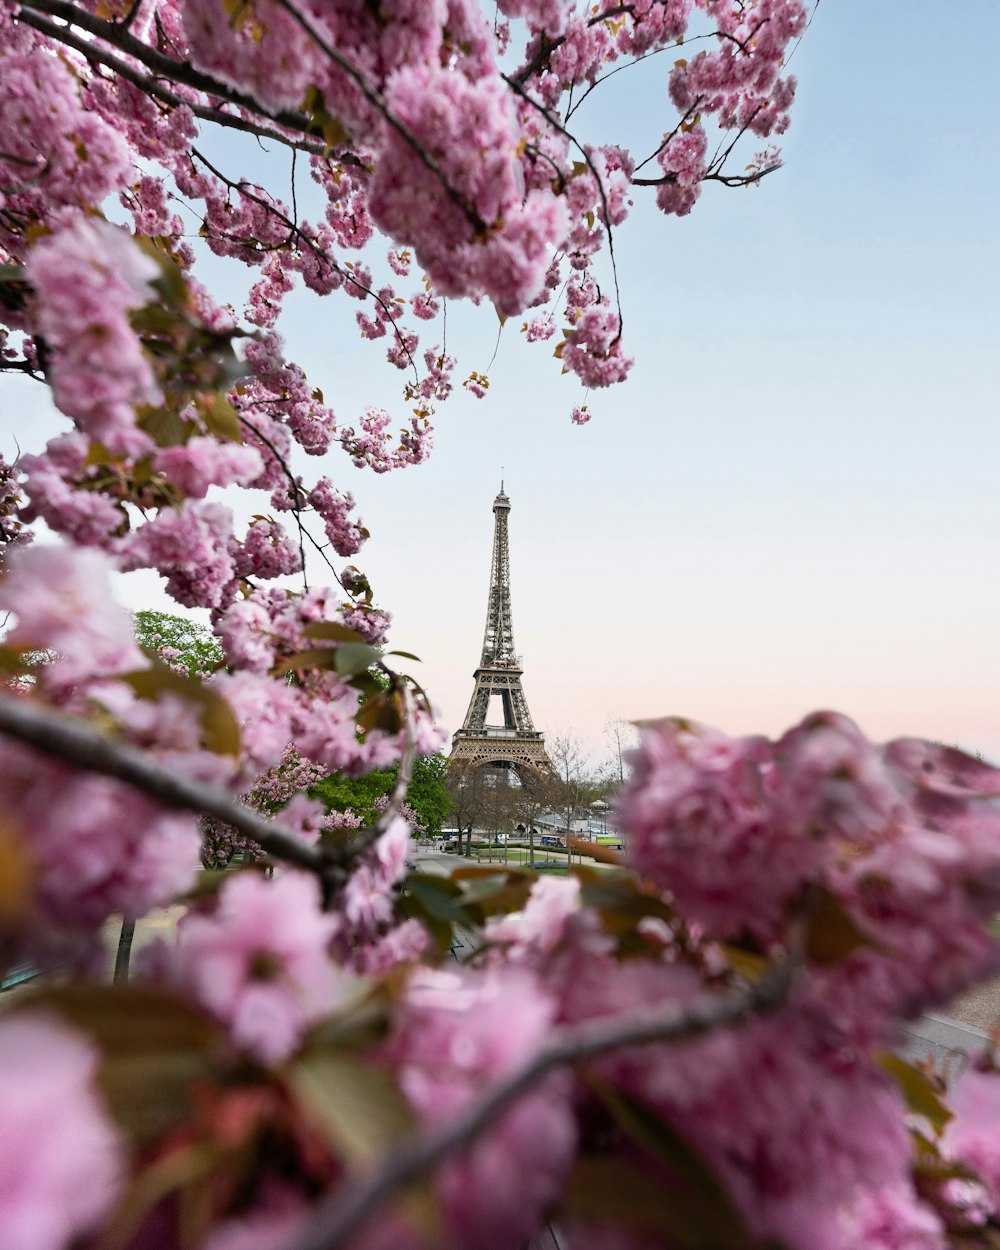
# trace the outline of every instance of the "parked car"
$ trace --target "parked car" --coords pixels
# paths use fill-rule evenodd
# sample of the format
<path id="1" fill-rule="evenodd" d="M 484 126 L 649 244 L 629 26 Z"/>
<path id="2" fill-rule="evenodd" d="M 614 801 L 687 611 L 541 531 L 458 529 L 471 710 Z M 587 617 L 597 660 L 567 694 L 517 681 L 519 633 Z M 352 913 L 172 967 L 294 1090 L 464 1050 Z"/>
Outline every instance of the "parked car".
<path id="1" fill-rule="evenodd" d="M 549 835 L 543 835 L 539 841 L 541 846 L 556 847 L 561 847 L 563 844 L 562 839 L 558 837 Z"/>

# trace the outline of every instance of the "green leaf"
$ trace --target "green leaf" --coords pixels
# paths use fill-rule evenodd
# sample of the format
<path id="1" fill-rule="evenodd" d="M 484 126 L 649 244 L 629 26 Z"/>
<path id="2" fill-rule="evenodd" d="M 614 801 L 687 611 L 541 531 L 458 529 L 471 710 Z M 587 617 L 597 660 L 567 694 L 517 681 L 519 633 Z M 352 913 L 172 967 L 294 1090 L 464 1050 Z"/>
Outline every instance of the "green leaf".
<path id="1" fill-rule="evenodd" d="M 371 665 L 381 658 L 381 649 L 362 642 L 346 641 L 334 646 L 308 648 L 283 659 L 273 669 L 274 676 L 291 671 L 314 668 L 335 670 L 341 677 L 349 678 L 364 673 Z"/>
<path id="2" fill-rule="evenodd" d="M 272 676 L 280 676 L 290 672 L 311 669 L 333 669 L 335 665 L 335 659 L 336 649 L 332 647 L 316 647 L 297 652 L 279 661 L 272 670 Z"/>
<path id="3" fill-rule="evenodd" d="M 371 1169 L 405 1137 L 416 1129 L 413 1114 L 386 1071 L 367 1064 L 343 1049 L 306 1050 L 291 1065 L 286 1079 L 304 1112 L 323 1133 L 336 1156 L 345 1160 L 350 1167 L 365 1170 Z"/>
<path id="4" fill-rule="evenodd" d="M 910 1112 L 926 1119 L 939 1134 L 954 1115 L 943 1102 L 939 1092 L 930 1078 L 918 1068 L 894 1053 L 884 1052 L 878 1056 L 878 1064 L 899 1086 Z"/>
<path id="5" fill-rule="evenodd" d="M 385 1070 L 368 1065 L 349 1052 L 336 1048 L 307 1049 L 290 1067 L 286 1080 L 302 1111 L 324 1135 L 335 1157 L 346 1162 L 349 1171 L 370 1172 L 398 1145 L 416 1132 L 416 1120 L 409 1106 Z M 441 1220 L 439 1208 L 428 1181 L 410 1186 L 403 1191 L 402 1204 L 405 1212 L 427 1236 L 428 1244 L 440 1244 Z"/>
<path id="6" fill-rule="evenodd" d="M 137 422 L 138 426 L 151 437 L 159 448 L 184 445 L 196 431 L 192 422 L 183 420 L 172 409 L 147 407 L 140 408 Z"/>
<path id="7" fill-rule="evenodd" d="M 462 905 L 461 898 L 462 890 L 459 884 L 447 878 L 414 873 L 405 878 L 403 892 L 399 902 L 400 909 L 405 915 L 422 920 L 443 953 L 452 946 L 455 925 L 468 929 L 477 927 L 475 919 Z"/>
<path id="8" fill-rule="evenodd" d="M 89 986 L 76 984 L 25 995 L 15 1007 L 53 1012 L 93 1039 L 103 1055 L 97 1078 L 111 1113 L 139 1146 L 150 1143 L 182 1122 L 191 1112 L 191 1095 L 195 1085 L 215 1076 L 225 1049 L 224 1033 L 214 1021 L 184 1000 L 148 986 Z"/>
<path id="9" fill-rule="evenodd" d="M 310 1032 L 305 1050 L 349 1047 L 354 1049 L 369 1048 L 384 1039 L 391 1021 L 391 998 L 384 984 L 378 982 L 373 988 L 362 984 L 361 991 L 339 1006 L 333 1015 L 324 1017 Z"/>
<path id="10" fill-rule="evenodd" d="M 22 282 L 26 280 L 26 269 L 22 266 L 15 263 L 8 262 L 4 263 L 0 263 L 0 282 L 4 283 L 11 282 Z"/>
<path id="11" fill-rule="evenodd" d="M 206 749 L 219 754 L 238 755 L 240 748 L 240 726 L 230 705 L 217 691 L 197 680 L 175 672 L 165 666 L 158 665 L 124 674 L 121 679 L 129 685 L 141 699 L 154 700 L 164 693 L 173 693 L 199 706 L 201 711 L 202 743 Z"/>
<path id="12" fill-rule="evenodd" d="M 376 729 L 392 734 L 397 734 L 402 730 L 404 723 L 403 713 L 398 695 L 379 692 L 370 696 L 356 719 L 357 727 L 365 732 Z"/>
<path id="13" fill-rule="evenodd" d="M 722 944 L 720 948 L 732 970 L 752 984 L 757 982 L 771 966 L 770 962 L 764 955 L 729 944 Z"/>
<path id="14" fill-rule="evenodd" d="M 420 921 L 431 935 L 439 954 L 446 954 L 452 946 L 454 939 L 453 927 L 448 921 L 440 919 L 428 914 L 421 901 L 414 894 L 405 894 L 397 900 L 397 907 L 404 916 Z"/>
<path id="15" fill-rule="evenodd" d="M 342 148 L 350 142 L 350 137 L 341 122 L 327 110 L 322 92 L 316 86 L 310 86 L 306 92 L 302 109 L 310 116 L 310 131 L 321 136 L 328 147 L 332 149 Z"/>
<path id="16" fill-rule="evenodd" d="M 808 914 L 808 926 L 805 938 L 805 952 L 809 961 L 820 965 L 838 963 L 860 947 L 873 945 L 871 940 L 858 928 L 849 914 L 836 896 L 823 887 L 818 887 L 811 896 Z"/>
<path id="17" fill-rule="evenodd" d="M 669 924 L 676 919 L 674 911 L 656 895 L 645 893 L 633 872 L 617 868 L 599 870 L 586 865 L 572 865 L 568 871 L 581 882 L 581 897 L 583 904 L 598 911 L 606 931 L 620 939 L 630 938 L 638 932 L 640 922 L 649 916 Z"/>
<path id="18" fill-rule="evenodd" d="M 30 852 L 30 845 L 13 815 L 9 811 L 0 814 L 0 931 L 17 932 L 20 925 L 29 918 L 32 908 L 37 868 L 35 857 Z M 10 966 L 10 948 L 0 956 L 0 977 Z"/>
<path id="19" fill-rule="evenodd" d="M 419 656 L 404 650 L 390 650 L 385 654 L 396 656 L 414 661 L 419 663 L 422 662 Z"/>
<path id="20" fill-rule="evenodd" d="M 346 642 L 336 648 L 335 667 L 338 674 L 343 677 L 353 676 L 366 670 L 381 658 L 382 652 L 381 648 L 364 643 Z"/>
<path id="21" fill-rule="evenodd" d="M 617 851 L 603 844 L 595 842 L 585 838 L 568 835 L 566 839 L 568 848 L 601 863 L 620 865 L 623 861 L 622 855 Z"/>
<path id="22" fill-rule="evenodd" d="M 698 1211 L 688 1209 L 684 1196 L 666 1192 L 659 1177 L 652 1175 L 621 1159 L 584 1156 L 578 1159 L 564 1192 L 561 1209 L 571 1217 L 589 1224 L 605 1221 L 658 1238 L 656 1244 L 667 1246 L 672 1250 L 742 1250 L 753 1245 L 744 1233 L 739 1241 L 730 1242 L 717 1239 L 711 1226 L 700 1226 Z"/>
<path id="23" fill-rule="evenodd" d="M 0 645 L 0 670 L 13 676 L 23 675 L 31 671 L 31 664 L 27 661 L 25 651 L 5 645 Z"/>
<path id="24" fill-rule="evenodd" d="M 42 990 L 20 1000 L 34 1011 L 40 1007 L 55 1011 L 94 1039 L 105 1053 L 118 1053 L 128 1055 L 165 1049 L 205 1048 L 220 1042 L 224 1035 L 219 1026 L 199 1008 L 167 991 L 145 985 L 105 986 L 77 983 Z"/>
<path id="25" fill-rule="evenodd" d="M 474 905 L 492 897 L 501 891 L 507 889 L 507 881 L 506 874 L 494 872 L 486 876 L 470 880 L 463 880 L 461 898 L 464 906 Z"/>
<path id="26" fill-rule="evenodd" d="M 243 429 L 236 411 L 227 395 L 220 392 L 215 392 L 208 396 L 200 396 L 195 401 L 195 405 L 200 413 L 209 432 L 220 439 L 239 443 L 243 441 Z"/>
<path id="27" fill-rule="evenodd" d="M 593 1215 L 666 1234 L 672 1250 L 750 1250 L 754 1243 L 721 1182 L 688 1142 L 642 1102 L 598 1079 L 590 1078 L 588 1083 L 628 1138 L 644 1151 L 656 1168 L 654 1173 L 613 1160 L 580 1160 L 590 1166 L 590 1179 L 595 1187 L 590 1196 L 577 1194 L 577 1201 L 591 1202 Z M 616 1190 L 615 1181 L 624 1188 Z"/>
<path id="28" fill-rule="evenodd" d="M 522 910 L 528 899 L 533 882 L 533 874 L 525 870 L 472 865 L 454 870 L 450 875 L 452 880 L 460 883 L 462 891 L 461 898 L 463 907 L 475 909 L 477 919 L 481 924 L 488 916 Z"/>
<path id="29" fill-rule="evenodd" d="M 468 914 L 464 911 L 459 901 L 461 890 L 460 886 L 446 878 L 415 873 L 406 876 L 404 887 L 413 897 L 419 899 L 428 915 L 454 923 L 468 925 L 470 921 Z"/>
<path id="30" fill-rule="evenodd" d="M 377 695 L 382 693 L 384 688 L 379 679 L 372 674 L 370 670 L 366 670 L 350 678 L 347 684 L 365 696 Z"/>
<path id="31" fill-rule="evenodd" d="M 135 243 L 159 266 L 160 274 L 152 284 L 165 303 L 172 307 L 183 307 L 187 304 L 189 295 L 186 279 L 180 266 L 167 249 L 169 243 L 159 246 L 152 237 L 137 234 L 133 237 Z"/>

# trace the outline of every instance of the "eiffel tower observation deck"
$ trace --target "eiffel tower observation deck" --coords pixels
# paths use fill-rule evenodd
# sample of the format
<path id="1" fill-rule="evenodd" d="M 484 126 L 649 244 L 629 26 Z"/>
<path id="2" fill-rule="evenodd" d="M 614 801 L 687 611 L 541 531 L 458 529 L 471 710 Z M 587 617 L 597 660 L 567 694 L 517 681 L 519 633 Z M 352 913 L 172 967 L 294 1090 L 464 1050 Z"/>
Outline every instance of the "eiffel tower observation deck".
<path id="1" fill-rule="evenodd" d="M 475 686 L 462 727 L 454 735 L 449 765 L 489 766 L 515 770 L 523 780 L 534 775 L 551 773 L 553 769 L 544 745 L 544 734 L 534 728 L 521 682 L 523 671 L 514 645 L 511 608 L 508 520 L 511 504 L 502 484 L 493 504 L 495 521 L 490 584 L 485 633 L 480 663 L 474 674 Z M 488 724 L 491 706 L 500 708 L 503 724 Z"/>

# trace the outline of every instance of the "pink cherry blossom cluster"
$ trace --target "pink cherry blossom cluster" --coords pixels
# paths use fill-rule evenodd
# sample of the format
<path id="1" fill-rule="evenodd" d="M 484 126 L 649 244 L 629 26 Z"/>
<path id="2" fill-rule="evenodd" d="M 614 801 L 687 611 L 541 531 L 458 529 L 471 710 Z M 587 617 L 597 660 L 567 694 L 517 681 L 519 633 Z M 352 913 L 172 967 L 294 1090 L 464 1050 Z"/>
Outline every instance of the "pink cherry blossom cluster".
<path id="1" fill-rule="evenodd" d="M 130 20 L 132 65 L 143 66 L 144 47 L 155 49 L 157 74 L 176 58 L 218 89 L 192 87 L 188 73 L 180 74 L 168 101 L 148 95 L 131 75 L 90 74 L 78 42 L 47 56 L 57 36 L 20 23 L 5 11 L 0 41 L 8 87 L 0 119 L 0 157 L 16 176 L 4 179 L 10 222 L 40 220 L 56 206 L 70 214 L 60 225 L 73 231 L 72 214 L 117 190 L 138 234 L 155 239 L 191 277 L 190 213 L 210 250 L 259 270 L 245 306 L 249 323 L 270 331 L 298 278 L 320 295 L 340 292 L 365 304 L 356 317 L 364 337 L 388 337 L 388 360 L 416 374 L 421 340 L 401 316 L 408 308 L 419 321 L 437 318 L 441 294 L 491 298 L 503 316 L 557 298 L 559 257 L 586 271 L 598 263 L 610 231 L 625 222 L 634 185 L 653 184 L 664 212 L 688 212 L 705 177 L 718 175 L 731 147 L 711 167 L 684 150 L 695 135 L 704 144 L 704 118 L 714 117 L 721 127 L 767 136 L 785 130 L 795 82 L 781 75 L 785 56 L 805 27 L 805 0 L 753 0 L 734 9 L 710 0 L 656 0 L 582 11 L 567 0 L 508 3 L 503 9 L 527 36 L 518 66 L 509 23 L 489 19 L 472 0 L 430 5 L 399 4 L 379 16 L 307 2 L 299 11 L 269 0 L 223 20 L 214 0 L 163 0 Z M 670 74 L 670 96 L 681 117 L 657 152 L 661 178 L 639 178 L 642 165 L 623 145 L 587 146 L 563 125 L 574 114 L 573 92 L 592 89 L 603 73 L 694 38 L 711 41 L 690 60 L 678 60 Z M 326 198 L 324 220 L 311 222 L 266 186 L 217 166 L 197 144 L 197 120 L 215 112 L 228 91 L 243 111 L 243 124 L 266 126 L 268 138 L 300 141 L 279 119 L 299 115 L 327 139 L 326 151 L 309 150 L 310 174 Z M 346 254 L 367 247 L 377 227 L 393 239 L 386 264 L 394 279 L 408 279 L 416 259 L 430 286 L 403 294 Z M 84 370 L 59 365 L 66 402 L 90 415 L 98 397 Z M 153 387 L 133 349 L 120 355 L 123 398 Z M 21 234 L 5 225 L 0 244 L 14 259 L 24 259 Z M 622 380 L 627 368 L 603 367 L 601 386 Z M 308 416 L 301 433 L 318 434 L 325 422 Z M 40 98 L 50 103 L 35 125 L 31 111 Z M 87 38 L 102 39 L 101 26 L 90 21 Z M 750 182 L 774 166 L 775 161 L 744 176 Z M 291 424 L 291 411 L 266 416 Z M 147 164 L 132 178 L 135 159 Z"/>
<path id="2" fill-rule="evenodd" d="M 257 777 L 251 790 L 240 798 L 249 808 L 270 815 L 279 814 L 284 828 L 293 828 L 308 842 L 315 842 L 325 817 L 322 805 L 308 800 L 304 794 L 310 787 L 325 776 L 325 770 L 300 755 L 292 744 L 288 744 L 278 763 Z M 201 859 L 204 868 L 227 868 L 237 855 L 245 862 L 264 859 L 264 853 L 259 844 L 243 836 L 232 826 L 216 818 L 206 818 L 202 823 L 203 840 Z"/>
<path id="3" fill-rule="evenodd" d="M 646 735 L 632 781 L 621 796 L 621 812 L 630 829 L 629 852 L 639 869 L 669 890 L 682 910 L 712 938 L 729 940 L 749 932 L 764 949 L 782 936 L 790 911 L 817 889 L 833 896 L 863 937 L 858 949 L 831 974 L 827 992 L 859 1015 L 905 1016 L 945 1000 L 996 965 L 997 952 L 983 924 L 1000 904 L 1000 859 L 998 852 L 1000 773 L 954 752 L 905 739 L 876 748 L 846 717 L 816 713 L 774 743 L 754 738 L 733 740 L 685 723 L 666 722 Z M 946 924 L 927 926 L 924 918 L 931 907 Z"/>
<path id="4" fill-rule="evenodd" d="M 658 154 L 657 161 L 665 176 L 665 181 L 657 190 L 657 205 L 665 212 L 683 216 L 689 213 L 700 195 L 702 181 L 707 170 L 707 137 L 703 128 L 698 124 L 688 132 L 673 135 Z"/>
<path id="5" fill-rule="evenodd" d="M 926 1144 L 914 1151 L 902 1092 L 882 1062 L 883 1048 L 896 1042 L 895 1020 L 946 1002 L 972 978 L 997 967 L 1000 949 L 988 930 L 998 907 L 1000 771 L 947 748 L 910 740 L 875 746 L 843 717 L 817 713 L 773 743 L 761 738 L 734 740 L 683 721 L 649 726 L 618 808 L 631 860 L 677 909 L 672 923 L 642 922 L 646 956 L 616 956 L 619 922 L 607 927 L 582 902 L 579 882 L 542 878 L 522 911 L 491 920 L 486 929 L 488 966 L 529 968 L 554 1009 L 556 1027 L 632 1016 L 689 1003 L 730 958 L 734 942 L 746 958 L 762 960 L 778 946 L 804 940 L 804 974 L 787 1007 L 732 1034 L 720 1032 L 676 1046 L 626 1048 L 596 1063 L 576 1104 L 586 1157 L 645 1180 L 637 1194 L 673 1183 L 667 1154 L 658 1159 L 608 1111 L 625 1097 L 669 1127 L 722 1182 L 726 1199 L 755 1243 L 833 1250 L 848 1244 L 878 1250 L 905 1245 L 940 1250 L 996 1220 L 1000 1147 L 995 1123 L 1000 1077 L 989 1063 L 959 1080 L 945 1131 L 920 1121 Z M 561 1227 L 572 1250 L 642 1250 L 660 1244 L 622 1218 L 571 1219 Z M 943 1179 L 935 1185 L 923 1179 L 937 1165 Z"/>
<path id="6" fill-rule="evenodd" d="M 0 215 L 0 247 L 11 257 L 20 255 L 23 242 L 17 223 L 32 220 L 48 221 L 50 216 L 62 214 L 100 203 L 128 183 L 132 164 L 129 142 L 115 119 L 92 107 L 83 95 L 70 58 L 44 54 L 45 42 L 14 20 L 14 7 L 5 5 L 0 12 L 0 54 L 3 60 L 4 89 L 0 97 L 0 162 L 4 172 L 0 202 L 6 211 Z"/>
<path id="7" fill-rule="evenodd" d="M 3 545 L 0 549 L 0 560 L 4 560 L 17 545 L 31 541 L 31 531 L 25 527 L 19 515 L 23 504 L 23 497 L 19 488 L 17 471 L 4 457 L 0 455 L 0 541 Z"/>
<path id="8" fill-rule="evenodd" d="M 4 1233 L 10 1244 L 41 1250 L 59 1250 L 93 1231 L 109 1211 L 119 1191 L 125 1169 L 123 1140 L 98 1096 L 94 1081 L 100 1058 L 97 1048 L 56 1020 L 40 1012 L 14 1016 L 0 1022 L 0 1086 L 5 1118 L 0 1139 L 0 1169 L 3 1179 L 0 1196 Z"/>
<path id="9" fill-rule="evenodd" d="M 163 943 L 146 957 L 154 979 L 182 987 L 224 1025 L 233 1044 L 262 1063 L 275 1064 L 289 1056 L 310 1023 L 329 1013 L 345 992 L 351 978 L 338 971 L 327 953 L 337 922 L 335 917 L 320 913 L 317 881 L 301 873 L 287 872 L 268 882 L 252 871 L 231 874 L 222 887 L 211 910 L 192 911 L 181 921 L 174 946 Z"/>
<path id="10" fill-rule="evenodd" d="M 562 356 L 565 367 L 578 375 L 587 388 L 602 388 L 624 380 L 634 362 L 622 352 L 620 333 L 620 320 L 605 298 L 582 312 L 566 335 Z"/>
<path id="11" fill-rule="evenodd" d="M 563 1031 L 685 1009 L 725 975 L 737 949 L 746 961 L 803 940 L 803 970 L 791 997 L 777 1012 L 674 1044 L 623 1047 L 591 1060 L 585 1070 L 552 1072 L 496 1117 L 480 1139 L 436 1168 L 433 1183 L 450 1242 L 510 1250 L 538 1232 L 575 1174 L 618 1175 L 668 1220 L 679 1162 L 688 1178 L 680 1199 L 727 1230 L 733 1244 L 774 1243 L 796 1250 L 950 1248 L 995 1221 L 1000 1199 L 1000 1148 L 994 1124 L 1000 1080 L 989 1059 L 958 1080 L 945 1127 L 925 1122 L 939 1098 L 930 1088 L 908 1122 L 903 1091 L 881 1057 L 896 1015 L 943 1001 L 998 949 L 986 931 L 998 904 L 989 887 L 999 864 L 994 811 L 1000 771 L 946 748 L 907 739 L 876 747 L 843 717 L 818 713 L 780 738 L 735 740 L 677 721 L 648 728 L 619 808 L 631 859 L 648 873 L 646 890 L 622 896 L 646 911 L 625 954 L 621 910 L 602 910 L 630 878 L 607 875 L 589 903 L 594 874 L 537 880 L 524 906 L 487 921 L 482 952 L 465 965 L 437 965 L 424 925 L 399 913 L 394 887 L 404 874 L 409 830 L 397 819 L 364 855 L 337 911 L 322 913 L 316 881 L 292 869 L 267 880 L 251 870 L 228 878 L 216 896 L 193 904 L 173 943 L 155 943 L 138 960 L 146 982 L 204 1012 L 222 1028 L 234 1067 L 229 1081 L 251 1080 L 259 1115 L 270 1078 L 294 1086 L 298 1061 L 321 1055 L 323 1021 L 363 999 L 358 976 L 390 975 L 394 1005 L 383 1037 L 362 1031 L 361 1051 L 337 1059 L 382 1072 L 423 1127 L 446 1126 Z M 64 1196 L 50 1215 L 52 1244 L 103 1219 L 120 1188 L 125 1152 L 91 1084 L 97 1055 L 88 1039 L 25 1011 L 0 1025 L 0 1052 L 31 1034 L 46 1058 L 46 1082 L 61 1080 L 75 1114 L 32 1129 L 31 1096 L 52 1086 L 29 1076 L 0 1142 L 25 1142 L 29 1131 L 63 1152 L 73 1132 L 96 1146 L 58 1174 Z M 305 1127 L 297 1125 L 280 1204 L 258 1197 L 239 1210 L 249 1229 L 269 1237 L 279 1208 L 284 1229 L 307 1225 L 317 1147 Z M 630 1219 L 634 1204 L 601 1208 L 585 1219 L 571 1199 L 558 1221 L 570 1250 L 646 1250 L 660 1243 Z M 42 1221 L 37 1175 L 17 1166 L 0 1195 L 0 1207 L 20 1219 Z M 314 774 L 292 752 L 259 790 L 280 800 Z M 748 864 L 738 889 L 717 898 L 700 866 L 728 837 L 736 850 L 721 849 L 722 879 Z M 391 1223 L 393 1244 L 422 1247 L 417 1231 L 384 1212 L 356 1245 L 375 1248 Z M 922 951 L 909 915 L 918 900 L 933 949 Z M 807 845 L 797 869 L 787 845 L 796 838 Z M 940 902 L 947 911 L 942 926 L 931 921 Z M 331 823 L 357 829 L 349 813 Z M 237 1216 L 227 1207 L 219 1236 Z M 927 993 L 909 992 L 916 977 Z"/>
<path id="12" fill-rule="evenodd" d="M 370 467 L 377 473 L 384 473 L 407 464 L 418 464 L 427 459 L 431 448 L 431 432 L 426 418 L 414 416 L 406 429 L 400 431 L 398 448 L 392 449 L 388 444 L 394 438 L 389 428 L 392 419 L 384 409 L 369 408 L 361 420 L 359 432 L 350 426 L 340 432 L 341 445 L 357 467 Z M 443 360 L 435 367 L 442 372 L 446 369 L 447 362 Z M 342 555 L 354 554 L 343 550 Z"/>
<path id="13" fill-rule="evenodd" d="M 31 325 L 52 356 L 48 371 L 56 403 L 89 437 L 116 453 L 133 454 L 150 450 L 150 439 L 135 426 L 135 406 L 156 401 L 159 395 L 153 370 L 128 322 L 128 313 L 153 299 L 152 281 L 160 274 L 156 263 L 141 252 L 127 232 L 99 219 L 78 218 L 37 242 L 28 255 L 27 274 L 36 294 Z"/>
<path id="14" fill-rule="evenodd" d="M 553 1023 L 553 1003 L 525 968 L 495 968 L 479 974 L 456 968 L 452 970 L 419 970 L 410 978 L 405 999 L 383 1052 L 415 1113 L 429 1126 L 449 1121 L 487 1087 L 511 1071 L 544 1040 Z M 547 1206 L 569 1173 L 578 1131 L 570 1108 L 568 1074 L 557 1074 L 497 1121 L 489 1137 L 440 1170 L 436 1184 L 451 1244 L 495 1250 L 521 1245 L 540 1227 Z M 497 1201 L 497 1181 L 502 1184 L 506 1200 Z"/>

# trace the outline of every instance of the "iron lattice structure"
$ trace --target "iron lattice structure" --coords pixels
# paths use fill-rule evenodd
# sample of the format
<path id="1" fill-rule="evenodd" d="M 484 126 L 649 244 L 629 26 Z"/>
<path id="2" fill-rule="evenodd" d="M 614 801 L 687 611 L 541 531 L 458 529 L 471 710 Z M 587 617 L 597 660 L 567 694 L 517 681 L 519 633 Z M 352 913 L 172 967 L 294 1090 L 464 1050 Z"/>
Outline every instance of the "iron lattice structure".
<path id="1" fill-rule="evenodd" d="M 554 772 L 544 744 L 544 734 L 534 728 L 521 682 L 523 671 L 514 645 L 511 608 L 508 520 L 511 505 L 502 485 L 493 505 L 495 523 L 488 607 L 481 660 L 475 672 L 475 687 L 463 725 L 453 736 L 450 765 L 487 766 L 515 769 L 523 779 Z M 498 696 L 503 716 L 503 725 L 490 725 L 486 722 L 493 696 Z"/>

